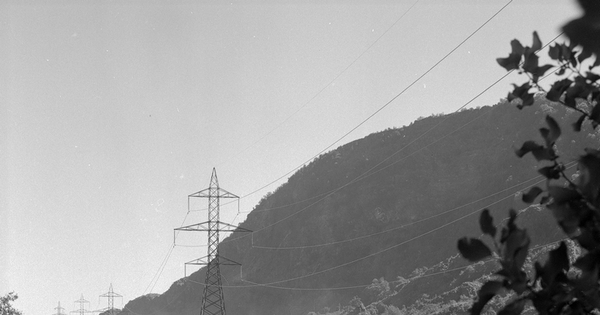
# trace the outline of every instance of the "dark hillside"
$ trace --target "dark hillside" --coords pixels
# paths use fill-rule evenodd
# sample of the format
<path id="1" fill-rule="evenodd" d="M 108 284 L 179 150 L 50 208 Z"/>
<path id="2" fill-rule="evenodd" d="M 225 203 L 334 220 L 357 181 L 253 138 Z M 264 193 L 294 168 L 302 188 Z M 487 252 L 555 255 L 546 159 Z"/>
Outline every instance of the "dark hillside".
<path id="1" fill-rule="evenodd" d="M 240 226 L 255 231 L 242 237 L 237 235 L 224 241 L 220 248 L 222 254 L 243 264 L 242 280 L 239 268 L 223 267 L 227 314 L 305 314 L 328 307 L 337 310 L 340 305 L 348 305 L 353 296 L 361 296 L 365 305 L 381 297 L 366 288 L 375 279 L 387 278 L 395 289 L 401 283 L 410 289 L 397 288 L 397 294 L 387 297 L 385 302 L 396 307 L 422 305 L 424 294 L 456 300 L 459 290 L 448 292 L 492 269 L 483 266 L 469 274 L 457 272 L 417 278 L 408 285 L 401 280 L 437 271 L 466 266 L 467 262 L 457 258 L 456 240 L 465 235 L 478 236 L 478 211 L 487 206 L 498 220 L 505 217 L 509 208 L 522 209 L 526 206 L 520 201 L 519 192 L 538 181 L 535 161 L 529 156 L 519 160 L 512 151 L 526 140 L 540 140 L 535 126 L 541 126 L 546 113 L 550 113 L 566 127 L 576 117 L 563 109 L 539 102 L 532 108 L 520 111 L 512 105 L 503 104 L 425 118 L 399 129 L 389 129 L 349 143 L 319 157 L 290 177 L 287 183 L 262 199 Z M 132 300 L 125 308 L 139 314 L 198 314 L 204 274 L 204 269 L 177 282 L 162 296 Z M 534 244 L 544 244 L 562 237 L 555 227 L 549 214 L 542 211 L 527 210 L 519 220 L 531 231 Z M 559 151 L 578 153 L 583 146 L 598 147 L 597 134 L 577 134 L 566 129 L 558 144 Z"/>

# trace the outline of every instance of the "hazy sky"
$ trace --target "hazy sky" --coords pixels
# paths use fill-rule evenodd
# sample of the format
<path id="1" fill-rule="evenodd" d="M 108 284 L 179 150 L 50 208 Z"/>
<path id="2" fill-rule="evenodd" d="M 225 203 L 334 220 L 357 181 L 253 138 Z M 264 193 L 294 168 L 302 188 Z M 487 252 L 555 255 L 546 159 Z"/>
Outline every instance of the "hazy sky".
<path id="1" fill-rule="evenodd" d="M 455 111 L 505 73 L 494 60 L 508 55 L 513 37 L 530 45 L 532 31 L 537 29 L 544 44 L 556 36 L 563 22 L 580 14 L 572 0 L 513 0 L 289 1 L 202 1 L 0 1 L 0 251 L 0 296 L 15 290 L 20 297 L 16 306 L 27 315 L 51 315 L 59 300 L 68 313 L 77 307 L 73 302 L 83 294 L 93 311 L 107 306 L 97 295 L 106 293 L 110 284 L 128 301 L 144 293 L 173 242 L 173 228 L 180 226 L 187 213 L 187 195 L 208 187 L 212 168 L 216 166 L 221 187 L 241 196 L 241 211 L 250 211 L 265 193 L 273 190 L 288 177 L 255 193 L 251 193 L 287 173 L 330 145 L 393 98 L 509 2 L 507 7 L 421 80 L 333 148 L 385 128 L 405 126 L 418 117 Z M 183 275 L 183 262 L 205 255 L 206 248 L 176 247 L 152 292 L 162 292 Z M 511 75 L 469 106 L 492 105 L 506 95 L 511 83 L 523 81 Z M 230 206 L 222 208 L 222 220 L 240 222 L 246 217 Z M 206 212 L 193 212 L 186 220 L 187 225 L 206 220 Z M 179 239 L 185 245 L 203 245 L 201 234 Z"/>

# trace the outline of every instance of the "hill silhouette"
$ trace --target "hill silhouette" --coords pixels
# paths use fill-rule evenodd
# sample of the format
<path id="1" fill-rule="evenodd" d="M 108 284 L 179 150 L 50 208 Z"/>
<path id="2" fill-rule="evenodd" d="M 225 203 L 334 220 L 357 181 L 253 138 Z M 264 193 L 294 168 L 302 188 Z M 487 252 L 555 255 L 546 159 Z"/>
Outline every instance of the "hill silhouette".
<path id="1" fill-rule="evenodd" d="M 233 235 L 222 242 L 219 249 L 222 255 L 241 263 L 244 268 L 226 267 L 221 269 L 228 315 L 259 314 L 358 313 L 362 307 L 372 307 L 374 314 L 414 314 L 451 313 L 468 308 L 482 277 L 494 270 L 493 262 L 470 265 L 457 254 L 456 241 L 464 235 L 479 236 L 478 216 L 481 209 L 488 207 L 495 218 L 505 218 L 510 207 L 522 211 L 518 219 L 530 232 L 536 255 L 542 255 L 547 245 L 563 237 L 550 214 L 536 206 L 526 207 L 519 195 L 530 186 L 544 181 L 536 172 L 537 164 L 532 157 L 517 158 L 513 151 L 525 141 L 540 138 L 535 126 L 542 126 L 545 114 L 550 113 L 565 127 L 578 118 L 570 111 L 537 97 L 535 106 L 521 111 L 504 101 L 496 105 L 419 119 L 408 126 L 381 131 L 344 145 L 319 157 L 293 174 L 286 183 L 264 197 L 240 226 L 255 232 L 244 235 Z M 205 268 L 185 278 L 177 280 L 164 294 L 140 297 L 129 302 L 121 314 L 162 315 L 200 313 Z M 579 134 L 566 129 L 556 145 L 568 162 L 575 159 L 569 152 L 580 152 L 583 147 L 598 147 L 598 135 L 589 128 Z"/>

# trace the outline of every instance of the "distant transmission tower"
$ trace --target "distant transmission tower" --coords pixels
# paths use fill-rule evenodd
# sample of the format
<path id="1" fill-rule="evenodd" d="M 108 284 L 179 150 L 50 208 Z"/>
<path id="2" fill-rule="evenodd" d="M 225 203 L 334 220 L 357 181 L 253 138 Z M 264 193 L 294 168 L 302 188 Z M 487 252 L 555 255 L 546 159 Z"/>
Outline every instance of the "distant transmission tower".
<path id="1" fill-rule="evenodd" d="M 60 301 L 58 301 L 58 305 L 55 309 L 58 311 L 54 314 L 52 315 L 67 315 L 62 311 L 66 310 L 62 307 L 61 308 Z"/>
<path id="2" fill-rule="evenodd" d="M 203 190 L 190 195 L 188 197 L 208 198 L 208 221 L 178 228 L 174 231 L 208 231 L 208 252 L 207 256 L 188 262 L 185 265 L 205 265 L 207 266 L 202 304 L 201 315 L 222 315 L 226 314 L 220 271 L 220 265 L 242 265 L 236 262 L 219 255 L 218 249 L 219 239 L 219 232 L 252 232 L 248 230 L 226 223 L 219 221 L 219 207 L 221 198 L 239 198 L 239 197 L 219 187 L 218 181 L 215 168 L 213 168 L 210 185 L 208 189 Z"/>
<path id="3" fill-rule="evenodd" d="M 109 315 L 113 315 L 117 313 L 117 309 L 114 308 L 114 298 L 117 297 L 121 297 L 122 299 L 122 295 L 115 293 L 114 293 L 112 284 L 111 282 L 108 292 L 99 296 L 100 297 L 106 297 L 108 300 L 108 304 L 107 308 L 106 308 L 96 311 L 102 313 L 108 311 Z"/>
<path id="4" fill-rule="evenodd" d="M 90 302 L 84 299 L 83 295 L 81 295 L 80 299 L 74 302 L 80 304 L 80 306 L 79 310 L 72 311 L 71 313 L 80 313 L 78 314 L 83 315 L 86 313 L 91 313 L 91 311 L 85 309 L 84 305 L 87 303 L 89 304 Z"/>

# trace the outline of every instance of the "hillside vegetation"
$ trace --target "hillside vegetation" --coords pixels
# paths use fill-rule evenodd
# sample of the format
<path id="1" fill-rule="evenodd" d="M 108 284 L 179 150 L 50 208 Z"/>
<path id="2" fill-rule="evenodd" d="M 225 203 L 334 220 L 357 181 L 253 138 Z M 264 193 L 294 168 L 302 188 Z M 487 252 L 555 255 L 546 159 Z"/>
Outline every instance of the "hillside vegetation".
<path id="1" fill-rule="evenodd" d="M 536 173 L 537 164 L 531 156 L 519 159 L 513 151 L 525 141 L 540 137 L 536 127 L 543 125 L 545 114 L 550 113 L 562 124 L 570 124 L 578 118 L 573 112 L 537 97 L 531 110 L 521 111 L 505 101 L 495 105 L 421 119 L 405 127 L 385 130 L 344 145 L 319 157 L 290 177 L 287 182 L 263 198 L 240 226 L 255 232 L 231 236 L 220 244 L 221 255 L 242 263 L 244 268 L 223 266 L 222 270 L 227 314 L 307 314 L 311 312 L 337 314 L 417 314 L 452 313 L 468 309 L 482 281 L 496 266 L 490 261 L 470 265 L 457 254 L 456 240 L 465 235 L 479 234 L 478 217 L 481 209 L 488 207 L 495 218 L 505 218 L 508 207 L 521 210 L 518 220 L 531 231 L 533 255 L 542 256 L 563 236 L 554 223 L 552 216 L 540 207 L 525 205 L 519 195 L 532 185 L 545 180 Z M 187 278 L 178 280 L 162 295 L 140 297 L 128 303 L 122 313 L 145 315 L 199 314 L 205 269 L 201 269 Z M 585 125 L 582 133 L 575 133 L 565 130 L 556 147 L 565 159 L 577 159 L 569 152 L 581 152 L 584 147 L 598 147 L 598 135 Z"/>

